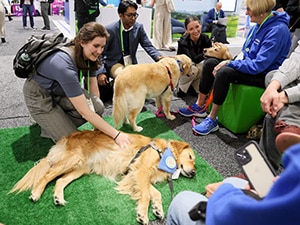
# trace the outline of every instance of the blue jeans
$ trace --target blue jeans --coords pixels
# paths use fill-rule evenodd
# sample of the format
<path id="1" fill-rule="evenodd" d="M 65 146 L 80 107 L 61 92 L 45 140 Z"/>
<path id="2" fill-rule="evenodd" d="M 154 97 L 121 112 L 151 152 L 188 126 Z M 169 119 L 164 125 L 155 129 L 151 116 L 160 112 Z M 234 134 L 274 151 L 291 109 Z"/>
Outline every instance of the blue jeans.
<path id="1" fill-rule="evenodd" d="M 200 221 L 192 221 L 190 218 L 188 213 L 198 202 L 203 201 L 207 201 L 206 197 L 198 193 L 190 191 L 183 191 L 176 195 L 176 196 L 172 201 L 168 210 L 167 223 L 167 225 L 203 225 L 206 223 L 205 222 L 198 220 Z"/>
<path id="2" fill-rule="evenodd" d="M 33 29 L 34 27 L 33 12 L 34 8 L 33 5 L 22 4 L 24 5 L 22 5 L 23 13 L 23 27 L 26 27 L 27 25 L 27 12 L 29 15 L 30 21 L 30 25 Z"/>

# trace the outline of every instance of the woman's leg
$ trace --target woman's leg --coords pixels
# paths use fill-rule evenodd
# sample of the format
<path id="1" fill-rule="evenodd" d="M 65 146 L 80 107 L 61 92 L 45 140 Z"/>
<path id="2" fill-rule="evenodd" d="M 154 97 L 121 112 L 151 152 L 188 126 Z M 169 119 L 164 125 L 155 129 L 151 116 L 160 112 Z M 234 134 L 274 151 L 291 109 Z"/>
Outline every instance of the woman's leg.
<path id="1" fill-rule="evenodd" d="M 39 86 L 33 79 L 29 79 L 25 81 L 23 89 L 24 96 L 27 107 L 33 119 L 41 126 L 42 130 L 46 132 L 49 137 L 55 142 L 59 140 L 64 136 L 67 136 L 78 129 L 76 126 L 68 116 L 61 106 L 55 102 L 50 94 Z M 82 122 L 85 120 L 81 118 Z"/>
<path id="2" fill-rule="evenodd" d="M 187 191 L 183 191 L 176 195 L 169 206 L 167 218 L 167 225 L 198 225 L 205 224 L 205 222 L 201 221 L 202 220 L 196 221 L 191 220 L 188 213 L 198 202 L 203 201 L 207 201 L 207 198 L 204 196 L 195 192 Z"/>

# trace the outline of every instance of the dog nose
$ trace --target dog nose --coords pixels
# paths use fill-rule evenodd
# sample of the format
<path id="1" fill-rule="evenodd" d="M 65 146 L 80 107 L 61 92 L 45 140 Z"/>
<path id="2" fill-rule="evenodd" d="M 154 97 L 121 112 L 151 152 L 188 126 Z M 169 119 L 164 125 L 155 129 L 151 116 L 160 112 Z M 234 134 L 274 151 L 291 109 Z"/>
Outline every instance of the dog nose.
<path id="1" fill-rule="evenodd" d="M 190 173 L 191 176 L 195 176 L 196 174 L 196 170 L 194 168 Z"/>
<path id="2" fill-rule="evenodd" d="M 204 48 L 203 53 L 206 53 L 208 51 L 205 49 Z"/>

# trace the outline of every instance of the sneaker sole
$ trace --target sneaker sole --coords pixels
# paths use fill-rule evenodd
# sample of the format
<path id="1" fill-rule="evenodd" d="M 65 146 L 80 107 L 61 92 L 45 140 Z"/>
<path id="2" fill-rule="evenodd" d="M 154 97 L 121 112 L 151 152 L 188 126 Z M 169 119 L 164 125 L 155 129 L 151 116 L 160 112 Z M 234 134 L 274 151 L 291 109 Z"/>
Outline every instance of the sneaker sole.
<path id="1" fill-rule="evenodd" d="M 213 129 L 206 133 L 204 133 L 200 132 L 193 128 L 192 129 L 194 132 L 200 135 L 207 135 L 211 133 L 212 132 L 214 132 L 218 130 L 219 128 L 218 124 L 217 126 L 213 128 Z"/>
<path id="2" fill-rule="evenodd" d="M 179 111 L 179 114 L 186 117 L 191 117 L 195 116 L 196 117 L 205 118 L 207 115 L 207 113 L 205 112 L 201 114 L 200 113 L 186 114 L 183 113 Z"/>

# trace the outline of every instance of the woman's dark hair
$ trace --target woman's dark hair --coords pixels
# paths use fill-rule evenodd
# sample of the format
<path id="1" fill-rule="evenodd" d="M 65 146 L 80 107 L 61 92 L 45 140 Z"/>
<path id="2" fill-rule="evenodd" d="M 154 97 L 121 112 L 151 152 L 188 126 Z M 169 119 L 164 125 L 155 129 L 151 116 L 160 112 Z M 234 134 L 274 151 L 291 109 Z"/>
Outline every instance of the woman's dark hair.
<path id="1" fill-rule="evenodd" d="M 200 20 L 197 16 L 191 15 L 187 17 L 186 18 L 184 23 L 185 29 L 186 29 L 189 23 L 193 22 L 194 21 L 198 21 L 200 25 L 201 24 L 202 24 Z"/>
<path id="2" fill-rule="evenodd" d="M 138 5 L 134 2 L 130 0 L 124 0 L 122 1 L 121 1 L 118 7 L 118 14 L 124 14 L 126 12 L 128 7 L 131 7 L 135 8 L 136 11 L 138 9 Z"/>
<path id="3" fill-rule="evenodd" d="M 100 65 L 101 65 L 100 59 L 94 62 L 90 61 L 88 66 L 87 60 L 86 62 L 85 58 L 84 60 L 83 49 L 80 43 L 82 42 L 85 43 L 91 42 L 94 38 L 99 37 L 103 37 L 107 39 L 109 38 L 109 34 L 104 26 L 96 22 L 91 22 L 84 24 L 84 25 L 80 30 L 76 36 L 73 41 L 73 43 L 75 46 L 75 58 L 76 64 L 78 68 L 84 71 L 91 70 L 97 70 Z"/>

